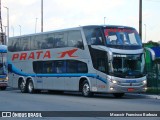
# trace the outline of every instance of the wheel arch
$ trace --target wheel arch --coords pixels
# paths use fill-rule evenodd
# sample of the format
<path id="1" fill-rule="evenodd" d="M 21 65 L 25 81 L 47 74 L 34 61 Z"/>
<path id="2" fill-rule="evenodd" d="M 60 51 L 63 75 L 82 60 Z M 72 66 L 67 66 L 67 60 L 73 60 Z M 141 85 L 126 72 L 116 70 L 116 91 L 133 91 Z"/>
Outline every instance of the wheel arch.
<path id="1" fill-rule="evenodd" d="M 91 83 L 89 78 L 85 76 L 82 76 L 79 81 L 79 91 L 81 92 L 83 83 L 86 79 L 88 82 L 91 90 Z"/>

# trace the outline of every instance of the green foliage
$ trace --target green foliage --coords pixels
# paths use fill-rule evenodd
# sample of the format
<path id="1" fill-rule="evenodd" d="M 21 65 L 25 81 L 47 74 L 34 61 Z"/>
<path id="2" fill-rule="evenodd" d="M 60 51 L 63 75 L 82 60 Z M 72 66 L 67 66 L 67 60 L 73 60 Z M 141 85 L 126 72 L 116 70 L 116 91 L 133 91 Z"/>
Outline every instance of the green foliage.
<path id="1" fill-rule="evenodd" d="M 159 88 L 155 87 L 149 87 L 146 92 L 146 93 L 151 94 L 160 94 L 160 86 Z"/>
<path id="2" fill-rule="evenodd" d="M 160 44 L 158 42 L 148 41 L 147 43 L 143 43 L 143 46 L 146 47 L 154 47 L 152 46 L 156 47 L 160 46 Z"/>

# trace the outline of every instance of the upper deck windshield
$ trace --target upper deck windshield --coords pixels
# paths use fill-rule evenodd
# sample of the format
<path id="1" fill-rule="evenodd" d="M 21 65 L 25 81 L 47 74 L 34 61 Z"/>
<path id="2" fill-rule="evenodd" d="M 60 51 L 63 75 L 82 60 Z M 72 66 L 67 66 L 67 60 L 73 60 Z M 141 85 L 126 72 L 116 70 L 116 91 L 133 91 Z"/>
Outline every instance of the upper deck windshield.
<path id="1" fill-rule="evenodd" d="M 107 46 L 108 45 L 113 46 L 117 45 L 121 46 L 119 45 L 124 46 L 124 45 L 127 46 L 142 46 L 142 43 L 140 38 L 136 30 L 132 28 L 123 27 L 117 28 L 119 27 L 108 28 L 107 26 L 104 30 L 105 35 L 106 39 Z"/>

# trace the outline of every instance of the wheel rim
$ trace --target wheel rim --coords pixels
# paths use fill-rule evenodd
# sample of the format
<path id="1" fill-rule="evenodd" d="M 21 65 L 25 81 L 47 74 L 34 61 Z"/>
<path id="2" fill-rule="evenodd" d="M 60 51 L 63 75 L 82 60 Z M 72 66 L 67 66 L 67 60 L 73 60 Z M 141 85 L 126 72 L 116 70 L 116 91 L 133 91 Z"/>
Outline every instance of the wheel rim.
<path id="1" fill-rule="evenodd" d="M 30 93 L 33 91 L 33 83 L 31 82 L 29 82 L 28 89 Z"/>
<path id="2" fill-rule="evenodd" d="M 25 84 L 23 80 L 20 85 L 21 91 L 24 91 L 25 87 Z"/>
<path id="3" fill-rule="evenodd" d="M 86 96 L 89 94 L 90 88 L 88 83 L 85 83 L 83 87 L 83 94 Z"/>

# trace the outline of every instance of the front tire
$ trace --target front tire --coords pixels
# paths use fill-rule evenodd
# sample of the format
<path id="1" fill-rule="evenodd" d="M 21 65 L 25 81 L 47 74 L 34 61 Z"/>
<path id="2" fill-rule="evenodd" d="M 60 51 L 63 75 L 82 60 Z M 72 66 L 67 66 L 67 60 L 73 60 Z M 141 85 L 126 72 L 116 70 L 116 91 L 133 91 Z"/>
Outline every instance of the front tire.
<path id="1" fill-rule="evenodd" d="M 90 88 L 89 84 L 87 80 L 85 80 L 82 85 L 82 93 L 84 97 L 89 97 L 93 96 L 93 94 L 90 90 Z"/>

